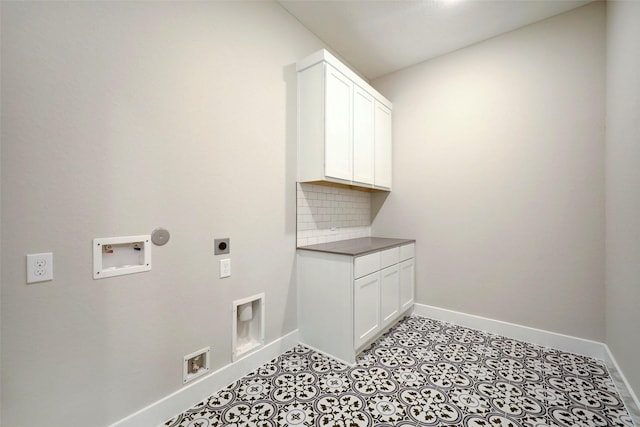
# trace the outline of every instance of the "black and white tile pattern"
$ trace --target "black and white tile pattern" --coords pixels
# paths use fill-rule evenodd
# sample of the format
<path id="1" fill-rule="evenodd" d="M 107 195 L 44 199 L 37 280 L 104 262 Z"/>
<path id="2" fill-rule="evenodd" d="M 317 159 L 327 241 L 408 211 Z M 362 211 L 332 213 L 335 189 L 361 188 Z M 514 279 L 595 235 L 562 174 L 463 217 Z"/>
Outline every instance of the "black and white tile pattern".
<path id="1" fill-rule="evenodd" d="M 557 426 L 561 427 L 634 426 L 602 361 L 531 344 L 418 316 L 411 316 L 404 319 L 360 355 L 356 366 L 351 367 L 299 345 L 162 425 L 173 427 L 317 426 L 321 427 L 410 426 L 527 427 Z"/>

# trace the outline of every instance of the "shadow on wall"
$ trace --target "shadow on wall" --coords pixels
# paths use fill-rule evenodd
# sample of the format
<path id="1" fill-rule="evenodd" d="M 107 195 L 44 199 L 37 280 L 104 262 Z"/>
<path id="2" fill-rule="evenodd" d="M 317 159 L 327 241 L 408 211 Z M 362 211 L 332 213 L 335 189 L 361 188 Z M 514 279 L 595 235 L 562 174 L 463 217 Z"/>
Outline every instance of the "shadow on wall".
<path id="1" fill-rule="evenodd" d="M 377 192 L 372 194 L 371 201 L 371 222 L 373 223 L 374 220 L 390 194 L 390 192 Z"/>

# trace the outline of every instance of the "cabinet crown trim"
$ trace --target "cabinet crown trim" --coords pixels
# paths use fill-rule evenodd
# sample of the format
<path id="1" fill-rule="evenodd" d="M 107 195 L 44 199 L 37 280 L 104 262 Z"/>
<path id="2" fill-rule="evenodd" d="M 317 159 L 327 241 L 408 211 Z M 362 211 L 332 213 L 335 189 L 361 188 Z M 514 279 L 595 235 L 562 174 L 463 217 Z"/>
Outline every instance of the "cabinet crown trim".
<path id="1" fill-rule="evenodd" d="M 379 102 L 391 110 L 393 109 L 392 103 L 375 89 L 359 75 L 333 55 L 325 49 L 321 49 L 296 63 L 296 69 L 298 73 L 321 62 L 328 63 L 356 84 L 368 92 Z"/>

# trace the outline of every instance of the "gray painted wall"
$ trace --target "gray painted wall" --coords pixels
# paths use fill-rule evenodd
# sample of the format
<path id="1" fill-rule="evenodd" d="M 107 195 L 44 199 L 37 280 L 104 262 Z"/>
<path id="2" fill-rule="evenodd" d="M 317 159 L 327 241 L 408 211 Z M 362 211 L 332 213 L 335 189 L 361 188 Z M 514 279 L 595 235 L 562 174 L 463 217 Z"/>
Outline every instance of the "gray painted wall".
<path id="1" fill-rule="evenodd" d="M 183 356 L 210 345 L 213 371 L 231 362 L 232 301 L 266 291 L 266 340 L 270 342 L 297 328 L 294 278 L 296 189 L 295 184 L 296 103 L 295 62 L 324 46 L 276 3 L 267 2 L 2 2 L 2 426 L 99 426 L 109 424 L 181 388 Z M 159 226 L 169 229 L 172 237 L 166 246 L 153 248 L 153 271 L 102 280 L 92 280 L 92 238 L 146 234 Z M 25 254 L 46 251 L 54 253 L 54 282 L 25 285 Z M 220 281 L 212 244 L 215 237 L 231 237 L 232 277 Z"/>
<path id="2" fill-rule="evenodd" d="M 629 1 L 609 1 L 607 5 L 607 123 L 606 189 L 607 193 L 606 210 L 607 253 L 606 272 L 606 340 L 626 377 L 638 395 L 640 391 L 640 304 L 640 75 L 640 50 L 638 42 L 640 38 L 640 3 Z"/>
<path id="3" fill-rule="evenodd" d="M 373 234 L 417 238 L 417 279 L 416 302 L 603 342 L 605 333 L 604 314 L 604 160 L 605 46 L 605 6 L 598 2 L 375 80 L 374 86 L 394 102 L 394 190 L 387 198 L 372 222 Z M 380 206 L 383 196 L 374 196 L 373 206 Z"/>

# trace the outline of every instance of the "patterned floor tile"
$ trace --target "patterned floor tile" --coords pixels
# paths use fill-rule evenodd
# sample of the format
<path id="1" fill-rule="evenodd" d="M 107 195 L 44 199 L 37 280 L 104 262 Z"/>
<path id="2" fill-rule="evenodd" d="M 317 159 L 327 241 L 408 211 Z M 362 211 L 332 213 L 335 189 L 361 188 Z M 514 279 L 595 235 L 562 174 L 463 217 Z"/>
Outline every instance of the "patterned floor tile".
<path id="1" fill-rule="evenodd" d="M 303 346 L 297 346 L 223 389 L 187 411 L 163 423 L 164 427 L 205 427 L 220 426 L 243 427 L 310 426 L 326 427 L 413 426 L 520 427 L 561 427 L 634 426 L 603 361 L 593 359 L 417 316 L 411 316 L 403 319 L 360 355 L 356 366 L 350 367 Z"/>

